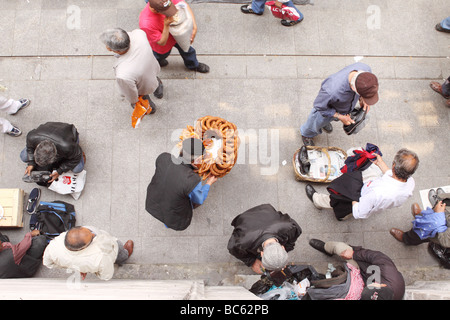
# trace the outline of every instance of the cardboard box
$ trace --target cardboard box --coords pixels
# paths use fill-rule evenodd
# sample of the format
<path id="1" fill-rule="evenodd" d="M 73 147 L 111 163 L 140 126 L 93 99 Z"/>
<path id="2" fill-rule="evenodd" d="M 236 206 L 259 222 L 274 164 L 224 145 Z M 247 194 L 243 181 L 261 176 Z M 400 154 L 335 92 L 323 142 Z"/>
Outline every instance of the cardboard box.
<path id="1" fill-rule="evenodd" d="M 0 189 L 0 218 L 0 227 L 23 227 L 23 215 L 24 191 L 21 189 Z M 3 211 L 3 218 L 1 216 Z"/>

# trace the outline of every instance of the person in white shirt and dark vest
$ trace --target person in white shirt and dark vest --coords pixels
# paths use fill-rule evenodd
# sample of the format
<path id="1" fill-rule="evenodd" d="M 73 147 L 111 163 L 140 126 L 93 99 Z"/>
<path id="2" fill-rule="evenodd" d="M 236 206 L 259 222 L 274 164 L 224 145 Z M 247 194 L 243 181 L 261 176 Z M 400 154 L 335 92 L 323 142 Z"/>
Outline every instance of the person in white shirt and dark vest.
<path id="1" fill-rule="evenodd" d="M 414 180 L 412 176 L 418 167 L 419 163 L 418 156 L 412 151 L 405 149 L 401 149 L 396 153 L 391 170 L 385 163 L 380 155 L 376 155 L 378 159 L 372 162 L 379 167 L 383 174 L 382 176 L 363 184 L 361 171 L 356 171 L 345 173 L 331 182 L 327 189 L 330 194 L 322 194 L 317 192 L 312 185 L 306 184 L 306 193 L 308 197 L 318 209 L 332 208 L 338 220 L 342 220 L 352 215 L 356 219 L 363 219 L 367 218 L 374 213 L 387 209 L 401 206 L 408 198 L 412 196 L 415 185 Z"/>
<path id="2" fill-rule="evenodd" d="M 210 187 L 218 178 L 214 176 L 208 178 L 207 182 L 203 186 L 200 176 L 194 171 L 201 162 L 205 149 L 201 139 L 191 138 L 183 141 L 182 149 L 178 158 L 167 152 L 160 154 L 156 161 L 156 168 L 155 173 L 147 189 L 146 206 L 146 211 L 159 220 L 164 223 L 166 227 L 179 231 L 184 230 L 190 225 L 193 213 L 193 209 L 202 204 L 207 198 Z"/>

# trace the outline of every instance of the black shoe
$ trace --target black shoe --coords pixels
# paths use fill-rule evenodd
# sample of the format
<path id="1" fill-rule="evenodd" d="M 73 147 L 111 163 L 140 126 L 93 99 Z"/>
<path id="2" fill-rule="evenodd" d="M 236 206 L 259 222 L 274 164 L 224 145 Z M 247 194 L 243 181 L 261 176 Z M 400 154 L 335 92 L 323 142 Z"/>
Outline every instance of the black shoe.
<path id="1" fill-rule="evenodd" d="M 282 18 L 281 23 L 283 26 L 287 26 L 288 27 L 293 26 L 301 22 L 302 20 L 303 22 L 303 19 L 299 20 L 287 20 L 283 19 Z"/>
<path id="2" fill-rule="evenodd" d="M 156 111 L 156 106 L 155 104 L 151 99 L 149 95 L 144 95 L 143 98 L 144 99 L 149 101 L 150 107 L 152 108 L 152 112 L 151 110 L 150 114 L 154 114 Z"/>
<path id="3" fill-rule="evenodd" d="M 331 256 L 333 255 L 329 253 L 325 250 L 324 245 L 325 247 L 325 242 L 322 241 L 317 239 L 311 239 L 309 242 L 310 246 L 319 251 L 329 256 Z"/>
<path id="4" fill-rule="evenodd" d="M 298 159 L 300 166 L 300 170 L 301 174 L 306 175 L 309 173 L 310 169 L 310 165 L 311 165 L 309 160 L 306 146 L 302 146 L 300 149 L 300 151 L 298 153 Z"/>
<path id="5" fill-rule="evenodd" d="M 302 140 L 304 145 L 307 146 L 313 146 L 315 145 L 312 138 L 310 138 L 302 136 Z"/>
<path id="6" fill-rule="evenodd" d="M 430 189 L 428 195 L 428 199 L 432 207 L 432 208 L 436 205 L 437 201 L 437 194 L 435 190 L 434 189 Z"/>
<path id="7" fill-rule="evenodd" d="M 309 199 L 314 203 L 313 200 L 313 194 L 317 192 L 316 191 L 312 185 L 311 184 L 307 184 L 305 187 L 306 194 Z"/>
<path id="8" fill-rule="evenodd" d="M 256 13 L 252 10 L 251 5 L 244 5 L 242 6 L 241 7 L 241 12 L 245 13 L 246 14 L 250 14 L 261 15 L 264 13 Z"/>
<path id="9" fill-rule="evenodd" d="M 161 99 L 163 98 L 163 90 L 164 86 L 163 86 L 162 82 L 158 76 L 157 79 L 159 84 L 157 88 L 154 92 L 155 93 L 153 93 L 156 98 Z"/>
<path id="10" fill-rule="evenodd" d="M 51 172 L 49 171 L 32 171 L 30 175 L 25 174 L 22 178 L 22 181 L 28 183 L 47 183 L 51 178 L 50 176 Z"/>
<path id="11" fill-rule="evenodd" d="M 192 70 L 202 73 L 208 73 L 210 70 L 209 66 L 203 63 L 199 63 L 199 65 L 195 68 Z"/>
<path id="12" fill-rule="evenodd" d="M 326 126 L 322 127 L 322 131 L 323 130 L 327 133 L 331 133 L 333 131 L 333 127 L 331 123 L 328 123 Z"/>
<path id="13" fill-rule="evenodd" d="M 168 65 L 170 63 L 165 59 L 158 61 L 160 66 L 160 67 L 164 67 Z"/>

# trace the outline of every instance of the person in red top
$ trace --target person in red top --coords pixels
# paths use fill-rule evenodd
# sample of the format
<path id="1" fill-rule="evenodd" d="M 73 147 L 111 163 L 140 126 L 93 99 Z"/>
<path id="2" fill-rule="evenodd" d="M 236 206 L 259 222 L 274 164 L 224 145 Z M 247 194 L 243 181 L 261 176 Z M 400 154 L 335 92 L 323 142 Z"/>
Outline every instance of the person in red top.
<path id="1" fill-rule="evenodd" d="M 186 67 L 191 70 L 203 73 L 209 72 L 209 66 L 203 63 L 198 62 L 195 49 L 190 45 L 188 52 L 183 51 L 169 31 L 169 26 L 174 20 L 174 16 L 177 11 L 175 5 L 180 2 L 185 2 L 182 0 L 146 0 L 147 4 L 140 14 L 139 21 L 139 26 L 146 34 L 155 56 L 162 68 L 169 63 L 166 59 L 170 54 L 173 47 L 177 48 L 183 60 Z M 191 37 L 191 45 L 193 42 L 197 32 L 197 27 L 194 15 L 190 7 L 185 3 L 193 19 L 193 31 Z"/>

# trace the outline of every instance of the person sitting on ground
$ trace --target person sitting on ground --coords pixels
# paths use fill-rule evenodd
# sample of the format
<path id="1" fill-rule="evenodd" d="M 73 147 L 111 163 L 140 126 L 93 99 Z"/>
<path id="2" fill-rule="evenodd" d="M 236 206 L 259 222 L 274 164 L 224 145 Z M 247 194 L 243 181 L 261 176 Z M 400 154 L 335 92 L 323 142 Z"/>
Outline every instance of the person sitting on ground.
<path id="1" fill-rule="evenodd" d="M 27 134 L 26 144 L 26 148 L 22 150 L 20 157 L 22 161 L 28 163 L 25 174 L 30 175 L 33 170 L 42 171 L 51 171 L 49 184 L 55 180 L 63 173 L 71 171 L 75 173 L 79 173 L 84 169 L 85 161 L 85 156 L 79 144 L 79 135 L 75 125 L 59 122 L 48 122 L 41 125 Z"/>
<path id="2" fill-rule="evenodd" d="M 81 226 L 72 228 L 68 231 L 63 233 L 51 240 L 44 253 L 43 260 L 43 264 L 50 269 L 55 268 L 67 269 L 80 272 L 83 281 L 88 273 L 94 273 L 102 280 L 109 280 L 113 277 L 114 271 L 114 264 L 122 265 L 133 253 L 134 244 L 132 240 L 129 240 L 123 245 L 120 240 L 110 235 L 105 231 L 89 226 Z"/>
<path id="3" fill-rule="evenodd" d="M 47 244 L 47 239 L 44 235 L 40 235 L 39 230 L 33 230 L 33 231 L 26 233 L 23 240 L 17 244 L 12 244 L 7 236 L 0 234 L 0 278 L 23 278 L 32 277 L 37 271 L 42 263 L 42 257 Z"/>
<path id="4" fill-rule="evenodd" d="M 311 239 L 309 243 L 315 249 L 330 256 L 337 255 L 356 268 L 360 270 L 360 274 L 364 280 L 365 286 L 360 295 L 360 300 L 401 300 L 405 292 L 405 282 L 403 276 L 398 270 L 393 261 L 385 254 L 381 252 L 363 248 L 360 246 L 350 246 L 342 242 L 338 242 L 330 241 L 326 242 L 316 239 Z"/>
<path id="5" fill-rule="evenodd" d="M 445 203 L 441 200 L 439 200 L 433 208 L 421 209 L 418 203 L 414 203 L 411 207 L 411 212 L 414 218 L 413 226 L 409 231 L 405 232 L 399 229 L 395 228 L 390 229 L 390 234 L 397 240 L 407 245 L 418 245 L 429 242 L 433 242 L 445 248 L 450 248 L 450 227 L 450 212 Z M 450 199 L 450 193 L 439 193 L 437 199 Z"/>
<path id="6" fill-rule="evenodd" d="M 401 206 L 412 194 L 415 186 L 415 182 L 412 176 L 417 169 L 419 164 L 419 159 L 415 152 L 406 149 L 400 149 L 395 156 L 391 170 L 383 160 L 380 155 L 376 154 L 377 160 L 372 162 L 379 167 L 383 175 L 379 178 L 363 183 L 361 171 L 354 171 L 349 173 L 345 173 L 331 182 L 328 188 L 329 194 L 319 194 L 310 183 L 306 185 L 306 192 L 307 196 L 318 209 L 328 208 L 333 210 L 337 219 L 342 220 L 352 215 L 356 219 L 364 219 L 375 213 L 391 208 Z"/>
<path id="7" fill-rule="evenodd" d="M 231 223 L 234 229 L 227 246 L 229 253 L 243 262 L 258 274 L 262 274 L 265 270 L 272 271 L 277 271 L 281 270 L 286 266 L 288 259 L 288 252 L 294 249 L 295 243 L 302 231 L 299 225 L 288 214 L 284 214 L 276 210 L 271 204 L 263 204 L 250 209 L 235 217 Z"/>
<path id="8" fill-rule="evenodd" d="M 184 230 L 190 225 L 193 214 L 193 209 L 203 204 L 208 195 L 211 185 L 217 181 L 217 177 L 211 176 L 204 185 L 199 175 L 194 171 L 201 164 L 205 149 L 202 140 L 195 138 L 191 138 L 183 140 L 182 147 L 178 158 L 173 157 L 171 154 L 166 152 L 159 155 L 156 161 L 156 166 L 155 173 L 147 189 L 146 203 L 145 207 L 148 212 L 157 219 L 164 223 L 166 227 L 179 231 Z"/>

